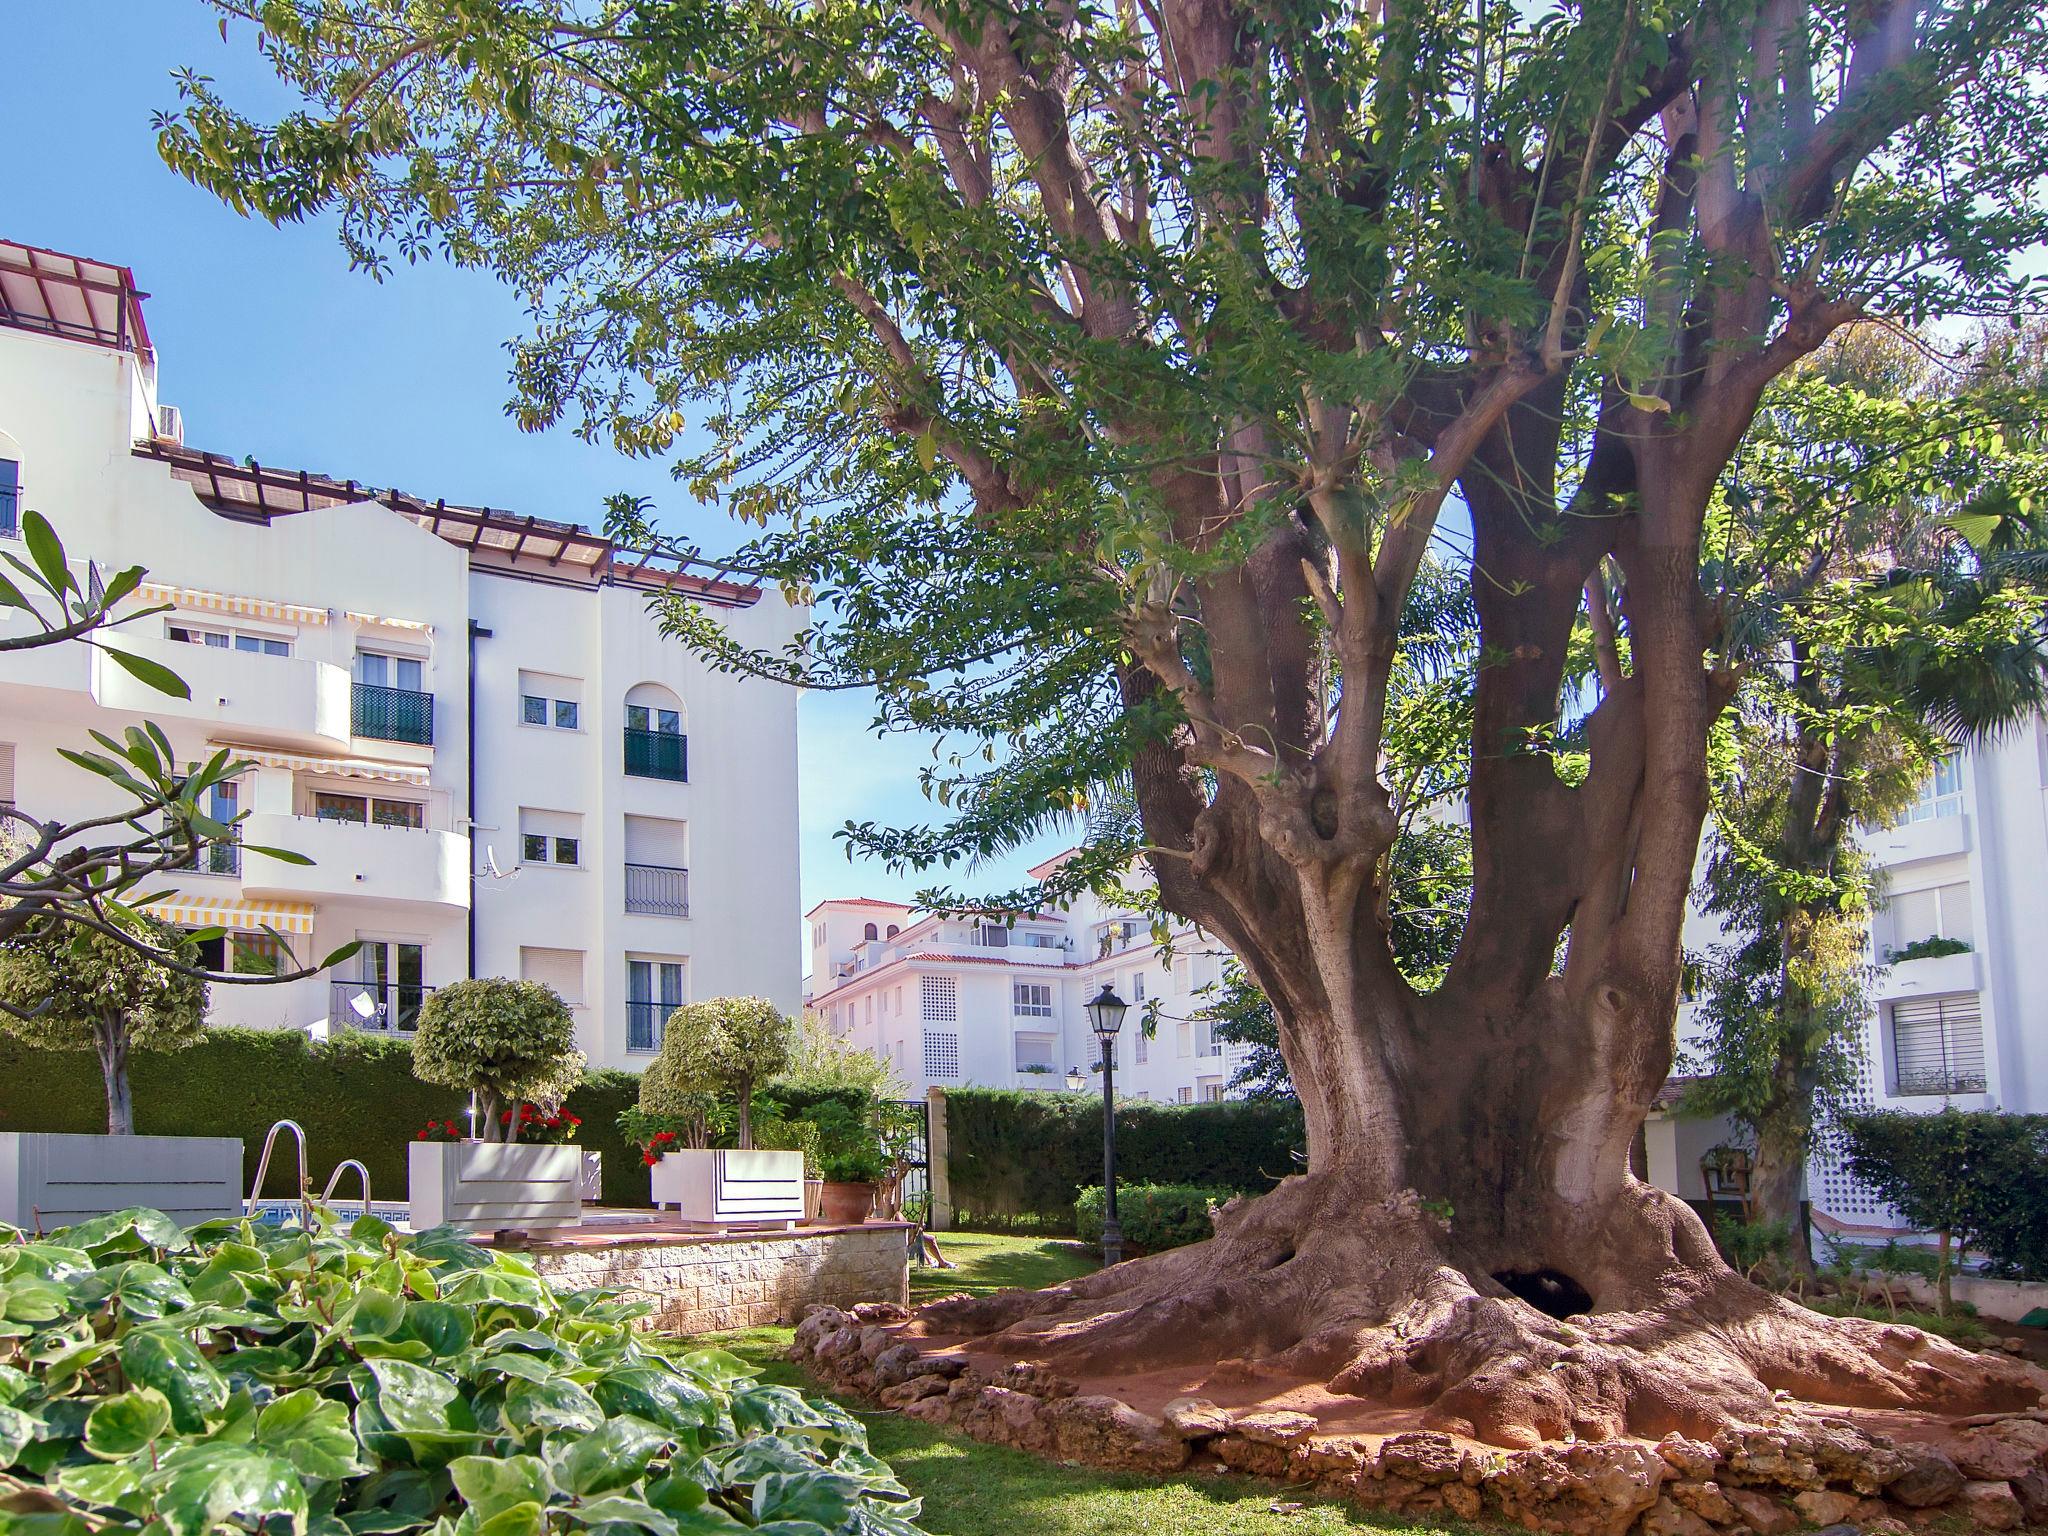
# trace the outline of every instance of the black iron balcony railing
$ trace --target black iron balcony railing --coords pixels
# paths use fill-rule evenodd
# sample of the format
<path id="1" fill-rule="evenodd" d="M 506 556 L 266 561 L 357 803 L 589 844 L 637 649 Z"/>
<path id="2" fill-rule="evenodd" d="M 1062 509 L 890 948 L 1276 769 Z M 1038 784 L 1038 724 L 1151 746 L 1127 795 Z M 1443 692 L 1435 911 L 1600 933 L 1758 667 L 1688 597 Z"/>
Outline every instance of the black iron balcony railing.
<path id="1" fill-rule="evenodd" d="M 627 727 L 624 731 L 624 769 L 625 775 L 687 782 L 687 738 L 684 734 Z"/>
<path id="2" fill-rule="evenodd" d="M 434 990 L 432 986 L 365 980 L 336 980 L 330 982 L 330 1023 L 335 1026 L 381 1033 L 411 1032 L 415 1029 L 421 1005 Z"/>
<path id="3" fill-rule="evenodd" d="M 675 1002 L 657 1002 L 633 1000 L 626 1003 L 628 1030 L 627 1049 L 631 1052 L 654 1052 L 660 1049 L 667 1017 L 680 1005 Z"/>
<path id="4" fill-rule="evenodd" d="M 1895 1094 L 1900 1097 L 1974 1094 L 1986 1092 L 1987 1082 L 1983 1069 L 1955 1068 L 1928 1068 L 1912 1071 L 1900 1071 Z"/>
<path id="5" fill-rule="evenodd" d="M 422 691 L 355 682 L 352 687 L 352 730 L 355 735 L 383 740 L 429 745 L 433 743 L 433 695 Z"/>
<path id="6" fill-rule="evenodd" d="M 16 538 L 20 536 L 18 491 L 10 487 L 0 487 L 0 538 Z"/>
<path id="7" fill-rule="evenodd" d="M 678 918 L 688 917 L 688 872 L 685 868 L 634 863 L 624 865 L 625 883 L 625 911 Z"/>
<path id="8" fill-rule="evenodd" d="M 239 876 L 242 867 L 241 846 L 239 837 L 200 844 L 196 850 L 195 870 L 199 873 L 228 876 Z"/>

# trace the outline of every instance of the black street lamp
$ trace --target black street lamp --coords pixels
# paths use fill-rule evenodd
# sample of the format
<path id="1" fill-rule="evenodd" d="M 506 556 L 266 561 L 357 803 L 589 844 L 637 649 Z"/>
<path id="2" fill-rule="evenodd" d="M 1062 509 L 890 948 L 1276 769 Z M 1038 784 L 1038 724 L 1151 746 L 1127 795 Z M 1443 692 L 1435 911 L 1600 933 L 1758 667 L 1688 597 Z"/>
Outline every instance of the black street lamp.
<path id="1" fill-rule="evenodd" d="M 1091 1027 L 1101 1043 L 1102 1055 L 1104 1129 L 1104 1223 L 1102 1241 L 1105 1267 L 1120 1262 L 1122 1254 L 1122 1235 L 1117 1212 L 1114 1107 L 1114 1086 L 1115 1042 L 1128 1006 L 1105 981 L 1099 994 L 1085 1005 Z"/>

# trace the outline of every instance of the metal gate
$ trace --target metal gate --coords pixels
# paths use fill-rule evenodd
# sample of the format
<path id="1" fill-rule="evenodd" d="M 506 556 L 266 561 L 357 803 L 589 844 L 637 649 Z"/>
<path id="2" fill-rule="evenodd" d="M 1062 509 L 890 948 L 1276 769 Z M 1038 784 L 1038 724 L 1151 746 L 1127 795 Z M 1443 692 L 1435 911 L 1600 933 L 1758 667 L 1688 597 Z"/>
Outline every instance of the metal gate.
<path id="1" fill-rule="evenodd" d="M 925 1099 L 899 1101 L 911 1129 L 911 1140 L 907 1150 L 907 1166 L 898 1187 L 904 1217 L 922 1226 L 928 1224 L 930 1212 L 930 1105 Z"/>

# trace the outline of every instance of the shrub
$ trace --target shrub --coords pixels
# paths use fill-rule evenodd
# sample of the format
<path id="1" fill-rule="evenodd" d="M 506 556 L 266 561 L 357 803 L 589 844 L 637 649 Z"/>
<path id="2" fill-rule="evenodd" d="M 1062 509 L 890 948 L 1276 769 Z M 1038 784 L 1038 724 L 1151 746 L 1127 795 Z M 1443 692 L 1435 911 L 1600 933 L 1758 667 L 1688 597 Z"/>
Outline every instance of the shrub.
<path id="1" fill-rule="evenodd" d="M 1972 946 L 1966 940 L 1942 936 L 1930 936 L 1912 942 L 1900 948 L 1886 951 L 1887 962 L 1906 962 L 1924 958 L 1933 958 L 1971 952 Z"/>
<path id="2" fill-rule="evenodd" d="M 946 1093 L 948 1172 L 955 1209 L 975 1224 L 1027 1223 L 1066 1228 L 1081 1187 L 1101 1182 L 1102 1112 L 1099 1095 L 963 1088 Z M 1116 1108 L 1119 1174 L 1134 1183 L 1182 1184 L 1262 1192 L 1300 1167 L 1295 1154 L 1305 1141 L 1299 1103 L 1290 1099 L 1171 1105 L 1124 1100 Z"/>
<path id="3" fill-rule="evenodd" d="M 1724 1213 L 1718 1206 L 1710 1207 L 1709 1224 L 1711 1234 L 1722 1256 L 1730 1266 L 1752 1281 L 1773 1283 L 1788 1269 L 1796 1237 L 1793 1223 L 1785 1219 L 1751 1221 Z"/>
<path id="4" fill-rule="evenodd" d="M 494 978 L 463 980 L 438 989 L 422 1005 L 412 1046 L 413 1070 L 423 1082 L 477 1094 L 482 1140 L 516 1140 L 515 1121 L 500 1120 L 502 1113 L 530 1100 L 560 1103 L 579 1082 L 586 1058 L 575 1047 L 574 1020 L 559 996 L 542 983 Z"/>
<path id="5" fill-rule="evenodd" d="M 853 1110 L 838 1100 L 828 1100 L 807 1111 L 805 1116 L 817 1133 L 817 1162 L 822 1178 L 829 1182 L 880 1183 L 886 1171 L 882 1141 L 871 1115 Z"/>
<path id="6" fill-rule="evenodd" d="M 32 1017 L 0 1012 L 0 1022 L 15 1036 L 50 1050 L 94 1052 L 101 1072 L 105 1097 L 105 1130 L 111 1135 L 133 1134 L 134 1121 L 128 1064 L 131 1051 L 173 1051 L 187 1048 L 203 1036 L 208 989 L 204 979 L 177 971 L 108 935 L 66 924 L 21 934 L 0 951 L 0 1000 Z M 166 950 L 176 950 L 180 940 L 175 929 L 138 914 L 138 941 Z"/>
<path id="7" fill-rule="evenodd" d="M 898 1100 L 910 1098 L 912 1092 L 887 1059 L 832 1034 L 824 1020 L 814 1011 L 807 1009 L 796 1023 L 791 1039 L 788 1059 L 771 1084 L 771 1089 L 806 1094 L 831 1094 L 850 1091 L 869 1100 Z"/>
<path id="8" fill-rule="evenodd" d="M 1945 1110 L 1930 1115 L 1893 1111 L 1855 1115 L 1844 1118 L 1845 1161 L 1852 1176 L 1865 1183 L 1917 1230 L 1937 1233 L 1941 1240 L 1940 1287 L 1944 1312 L 1948 1310 L 1950 1273 L 1962 1250 L 1977 1250 L 2003 1268 L 2035 1276 L 2048 1275 L 2048 1116 Z"/>
<path id="9" fill-rule="evenodd" d="M 1190 1185 L 1125 1185 L 1118 1183 L 1119 1223 L 1125 1242 L 1148 1253 L 1204 1241 L 1214 1235 L 1212 1208 L 1222 1204 L 1238 1192 L 1214 1187 Z M 1080 1190 L 1073 1209 L 1075 1235 L 1085 1242 L 1100 1243 L 1104 1224 L 1104 1192 L 1100 1184 Z"/>
<path id="10" fill-rule="evenodd" d="M 752 1102 L 755 1090 L 788 1064 L 794 1025 L 771 1003 L 759 997 L 729 997 L 680 1006 L 669 1015 L 657 1061 L 648 1069 L 655 1082 L 643 1089 L 642 1108 L 684 1114 L 683 1105 L 704 1095 L 725 1095 L 735 1106 L 737 1146 L 752 1147 Z"/>
<path id="11" fill-rule="evenodd" d="M 859 1530 L 915 1536 L 916 1503 L 867 1448 L 861 1423 L 838 1406 L 760 1383 L 740 1360 L 633 1328 L 650 1306 L 600 1291 L 557 1292 L 517 1256 L 490 1253 L 445 1228 L 405 1238 L 374 1218 L 308 1235 L 225 1221 L 183 1232 L 157 1212 L 129 1211 L 0 1248 L 10 1329 L 19 1336 L 0 1418 L 0 1461 L 28 1524 L 54 1532 L 100 1530 L 381 1533 L 738 1530 Z"/>

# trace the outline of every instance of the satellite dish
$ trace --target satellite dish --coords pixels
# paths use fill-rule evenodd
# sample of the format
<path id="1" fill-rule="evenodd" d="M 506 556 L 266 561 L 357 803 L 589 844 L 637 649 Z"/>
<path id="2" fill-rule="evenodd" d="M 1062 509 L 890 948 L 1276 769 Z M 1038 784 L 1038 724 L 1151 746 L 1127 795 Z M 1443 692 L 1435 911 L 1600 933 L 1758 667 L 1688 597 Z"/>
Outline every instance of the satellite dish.
<path id="1" fill-rule="evenodd" d="M 367 1022 L 376 1016 L 378 1009 L 368 993 L 358 993 L 350 999 L 350 1009 L 361 1019 Z"/>
<path id="2" fill-rule="evenodd" d="M 495 880 L 516 879 L 519 871 L 515 869 L 509 873 L 501 870 L 496 860 L 494 848 L 487 844 L 485 851 L 485 865 L 488 875 Z"/>

